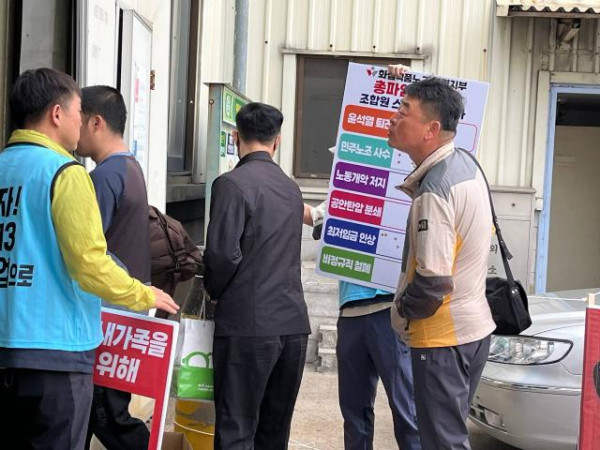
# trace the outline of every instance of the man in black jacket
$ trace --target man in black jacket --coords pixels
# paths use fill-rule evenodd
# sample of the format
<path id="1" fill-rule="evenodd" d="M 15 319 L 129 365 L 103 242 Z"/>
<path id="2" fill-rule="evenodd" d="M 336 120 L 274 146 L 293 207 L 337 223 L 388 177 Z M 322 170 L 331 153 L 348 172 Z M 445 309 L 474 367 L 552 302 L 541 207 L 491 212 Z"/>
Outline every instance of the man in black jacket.
<path id="1" fill-rule="evenodd" d="M 237 130 L 233 135 L 241 159 L 235 169 L 217 178 L 213 184 L 206 247 L 204 254 L 206 290 L 217 303 L 215 315 L 214 364 L 216 420 L 215 449 L 234 449 L 247 448 L 283 450 L 287 448 L 293 411 L 302 376 L 310 327 L 303 295 L 300 270 L 300 252 L 304 207 L 299 187 L 279 168 L 272 158 L 280 142 L 280 130 L 283 118 L 279 110 L 261 103 L 250 103 L 241 108 L 236 117 Z"/>

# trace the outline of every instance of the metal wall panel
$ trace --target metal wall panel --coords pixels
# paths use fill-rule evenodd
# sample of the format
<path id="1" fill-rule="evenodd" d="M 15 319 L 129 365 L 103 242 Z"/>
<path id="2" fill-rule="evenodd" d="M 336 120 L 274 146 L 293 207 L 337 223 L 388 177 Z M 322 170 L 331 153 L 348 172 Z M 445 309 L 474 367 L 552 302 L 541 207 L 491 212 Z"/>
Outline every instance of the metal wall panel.
<path id="1" fill-rule="evenodd" d="M 295 76 L 290 80 L 290 70 L 284 70 L 284 50 L 334 55 L 359 53 L 363 55 L 392 57 L 402 54 L 426 55 L 425 60 L 416 62 L 426 71 L 476 79 L 487 79 L 488 71 L 490 22 L 493 16 L 492 3 L 474 0 L 253 0 L 249 4 L 249 24 L 246 93 L 250 98 L 280 106 L 295 102 Z M 293 133 L 288 132 L 281 149 L 282 159 L 289 159 L 293 146 Z M 293 126 L 292 111 L 284 111 L 287 117 L 283 128 Z M 207 1 L 204 9 L 215 13 L 216 2 Z M 203 55 L 203 60 L 215 58 L 219 54 L 213 46 L 209 55 Z M 213 44 L 219 45 L 215 38 L 209 38 Z M 220 75 L 226 77 L 226 73 L 221 71 Z"/>
<path id="2" fill-rule="evenodd" d="M 541 188 L 535 182 L 534 146 L 537 114 L 546 113 L 538 110 L 538 78 L 540 71 L 581 72 L 590 73 L 600 71 L 600 28 L 596 19 L 583 19 L 578 36 L 569 43 L 561 43 L 556 39 L 557 19 L 521 17 L 496 17 L 495 1 L 462 0 L 253 0 L 249 4 L 249 22 L 246 93 L 250 98 L 285 107 L 284 138 L 280 154 L 283 167 L 289 172 L 292 157 L 295 92 L 295 64 L 287 52 L 312 53 L 337 55 L 350 54 L 391 57 L 410 54 L 427 56 L 423 61 L 414 60 L 424 71 L 491 82 L 491 87 L 482 134 L 480 158 L 493 184 L 500 185 Z M 204 4 L 203 63 L 203 81 L 230 81 L 233 31 L 226 23 L 233 23 L 235 0 L 220 1 L 206 0 Z"/>

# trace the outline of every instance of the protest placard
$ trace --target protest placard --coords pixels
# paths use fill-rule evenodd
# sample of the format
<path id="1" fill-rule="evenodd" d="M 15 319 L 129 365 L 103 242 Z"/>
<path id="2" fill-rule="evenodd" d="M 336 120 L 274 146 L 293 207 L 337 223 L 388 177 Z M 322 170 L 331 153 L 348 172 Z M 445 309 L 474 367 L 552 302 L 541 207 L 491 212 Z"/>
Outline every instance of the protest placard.
<path id="1" fill-rule="evenodd" d="M 151 398 L 155 400 L 149 445 L 149 450 L 160 450 L 166 416 L 179 323 L 112 309 L 102 309 L 102 317 L 103 341 L 96 351 L 96 358 L 94 366 L 94 384 Z"/>
<path id="2" fill-rule="evenodd" d="M 371 287 L 392 291 L 396 289 L 401 270 L 402 252 L 411 198 L 396 188 L 415 167 L 408 155 L 390 147 L 387 142 L 390 119 L 400 106 L 407 85 L 428 77 L 427 74 L 409 72 L 401 76 L 392 76 L 385 67 L 349 63 L 339 124 L 322 236 L 317 259 L 317 273 Z M 455 145 L 475 154 L 477 148 L 489 85 L 478 81 L 441 77 L 465 98 L 465 111 L 458 125 Z"/>

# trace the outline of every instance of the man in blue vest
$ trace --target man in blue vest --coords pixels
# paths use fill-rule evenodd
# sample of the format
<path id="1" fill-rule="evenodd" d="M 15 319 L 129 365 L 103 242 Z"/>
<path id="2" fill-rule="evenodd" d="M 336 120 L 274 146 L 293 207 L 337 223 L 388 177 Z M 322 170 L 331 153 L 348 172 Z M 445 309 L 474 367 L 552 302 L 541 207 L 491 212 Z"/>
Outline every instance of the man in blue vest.
<path id="1" fill-rule="evenodd" d="M 0 434 L 11 437 L 13 448 L 57 449 L 83 449 L 93 392 L 92 375 L 95 349 L 102 341 L 100 298 L 137 310 L 145 310 L 154 307 L 175 313 L 178 307 L 171 298 L 160 290 L 146 286 L 131 277 L 108 256 L 93 185 L 86 171 L 69 153 L 77 147 L 81 125 L 80 90 L 71 77 L 51 69 L 37 69 L 24 72 L 16 80 L 10 93 L 10 110 L 16 128 L 0 158 Z"/>
<path id="2" fill-rule="evenodd" d="M 401 450 L 420 450 L 420 441 L 417 429 L 411 363 L 410 350 L 394 332 L 391 325 L 390 312 L 394 295 L 388 292 L 362 286 L 340 280 L 339 287 L 340 310 L 337 325 L 338 336 L 336 350 L 338 365 L 338 383 L 340 407 L 344 421 L 344 445 L 346 450 L 372 449 L 374 433 L 374 404 L 377 391 L 378 380 L 381 379 L 386 391 L 393 418 L 395 438 Z M 314 209 L 305 204 L 304 223 L 315 227 L 314 238 L 320 240 L 320 230 L 325 212 L 325 201 Z"/>
<path id="3" fill-rule="evenodd" d="M 150 283 L 151 262 L 149 234 L 149 212 L 145 180 L 141 167 L 123 139 L 127 115 L 126 107 L 121 93 L 111 86 L 92 86 L 83 88 L 81 105 L 83 125 L 77 151 L 80 156 L 91 157 L 97 166 L 90 174 L 96 192 L 108 251 L 124 265 L 132 277 L 144 283 Z M 149 440 L 149 430 L 143 421 L 130 415 L 128 408 L 131 400 L 131 393 L 95 385 L 86 445 L 88 449 L 93 434 L 105 447 L 114 450 L 147 450 Z M 121 309 L 128 309 L 117 305 L 104 304 L 103 306 Z"/>

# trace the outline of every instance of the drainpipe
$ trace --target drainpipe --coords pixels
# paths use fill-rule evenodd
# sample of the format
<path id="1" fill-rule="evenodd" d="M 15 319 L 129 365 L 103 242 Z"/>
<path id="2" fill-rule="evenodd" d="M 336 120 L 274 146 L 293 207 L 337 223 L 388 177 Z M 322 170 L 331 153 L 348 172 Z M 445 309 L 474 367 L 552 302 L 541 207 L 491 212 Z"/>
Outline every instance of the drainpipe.
<path id="1" fill-rule="evenodd" d="M 248 0 L 236 0 L 235 32 L 234 35 L 234 57 L 233 80 L 233 88 L 241 94 L 245 94 L 247 67 L 248 29 Z"/>

